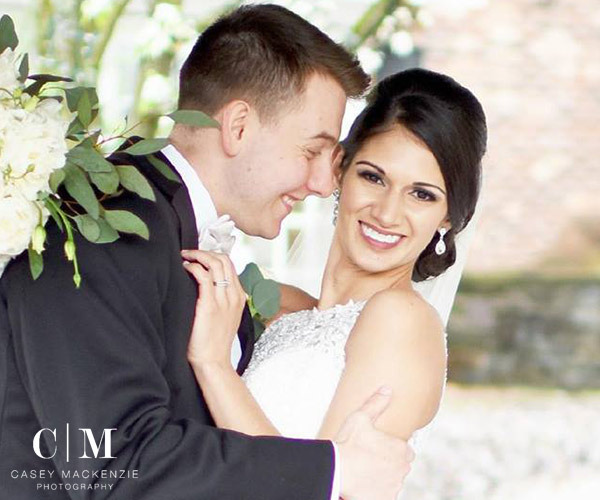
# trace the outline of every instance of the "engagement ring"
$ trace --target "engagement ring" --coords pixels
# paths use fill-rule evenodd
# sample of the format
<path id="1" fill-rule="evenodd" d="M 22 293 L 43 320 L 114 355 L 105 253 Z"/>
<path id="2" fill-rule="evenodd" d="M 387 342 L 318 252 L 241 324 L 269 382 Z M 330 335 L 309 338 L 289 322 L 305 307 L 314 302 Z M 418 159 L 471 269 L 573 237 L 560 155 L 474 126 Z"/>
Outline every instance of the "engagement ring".
<path id="1" fill-rule="evenodd" d="M 225 280 L 213 281 L 213 285 L 217 287 L 225 287 L 229 286 L 230 282 L 228 279 L 223 279 Z"/>

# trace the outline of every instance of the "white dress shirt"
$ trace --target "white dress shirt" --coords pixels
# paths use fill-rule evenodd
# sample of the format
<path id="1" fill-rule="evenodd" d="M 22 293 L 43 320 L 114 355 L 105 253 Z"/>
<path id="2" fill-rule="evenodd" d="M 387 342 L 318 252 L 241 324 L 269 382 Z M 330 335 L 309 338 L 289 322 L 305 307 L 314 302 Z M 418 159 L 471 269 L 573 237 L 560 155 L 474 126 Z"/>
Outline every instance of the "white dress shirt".
<path id="1" fill-rule="evenodd" d="M 199 235 L 202 234 L 202 229 L 208 225 L 213 224 L 218 218 L 216 208 L 207 189 L 203 184 L 199 176 L 192 166 L 178 150 L 171 144 L 160 150 L 166 157 L 180 175 L 187 190 L 190 198 Z M 340 479 L 339 455 L 336 444 L 332 441 L 335 456 L 334 473 L 331 496 L 331 500 L 338 500 L 341 486 Z M 235 370 L 242 356 L 241 345 L 238 336 L 236 335 L 232 344 L 231 357 L 231 364 Z"/>

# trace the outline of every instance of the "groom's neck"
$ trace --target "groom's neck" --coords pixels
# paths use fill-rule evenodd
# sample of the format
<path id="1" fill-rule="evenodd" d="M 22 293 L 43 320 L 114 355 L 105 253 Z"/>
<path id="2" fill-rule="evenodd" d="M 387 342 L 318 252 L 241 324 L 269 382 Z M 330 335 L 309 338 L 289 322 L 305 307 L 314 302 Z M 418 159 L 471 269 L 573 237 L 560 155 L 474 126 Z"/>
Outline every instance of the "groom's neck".
<path id="1" fill-rule="evenodd" d="M 219 144 L 218 130 L 209 129 L 194 129 L 176 125 L 169 137 L 170 142 L 189 163 L 192 167 L 209 193 L 219 216 L 227 212 L 223 204 L 226 197 L 222 195 L 223 185 L 220 175 L 224 168 L 225 158 Z"/>

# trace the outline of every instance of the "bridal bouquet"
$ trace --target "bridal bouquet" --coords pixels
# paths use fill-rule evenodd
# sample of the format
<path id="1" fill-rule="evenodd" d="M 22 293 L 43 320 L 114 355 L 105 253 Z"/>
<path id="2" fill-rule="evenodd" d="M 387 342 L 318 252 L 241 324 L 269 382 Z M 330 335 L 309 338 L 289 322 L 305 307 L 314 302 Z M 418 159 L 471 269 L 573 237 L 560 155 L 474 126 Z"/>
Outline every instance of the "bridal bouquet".
<path id="1" fill-rule="evenodd" d="M 100 244 L 116 241 L 121 233 L 135 234 L 147 239 L 149 235 L 147 226 L 139 217 L 128 211 L 103 209 L 102 202 L 127 190 L 154 201 L 154 194 L 148 182 L 134 166 L 115 166 L 104 158 L 126 141 L 125 132 L 115 137 L 103 137 L 100 130 L 90 130 L 91 125 L 98 113 L 98 98 L 94 87 L 67 86 L 71 79 L 47 74 L 29 74 L 28 55 L 15 52 L 18 40 L 12 19 L 5 15 L 0 20 L 0 276 L 9 260 L 27 250 L 32 275 L 35 280 L 43 270 L 43 253 L 46 242 L 45 224 L 51 216 L 65 235 L 64 250 L 66 258 L 73 263 L 75 284 L 78 288 L 81 282 L 73 233 L 78 230 L 88 241 Z M 197 126 L 219 126 L 212 118 L 198 111 L 179 110 L 169 115 L 174 121 Z M 167 145 L 167 139 L 149 139 L 138 142 L 123 151 L 136 155 L 150 155 Z M 168 168 L 154 156 L 148 156 L 151 163 L 167 177 L 177 179 Z"/>

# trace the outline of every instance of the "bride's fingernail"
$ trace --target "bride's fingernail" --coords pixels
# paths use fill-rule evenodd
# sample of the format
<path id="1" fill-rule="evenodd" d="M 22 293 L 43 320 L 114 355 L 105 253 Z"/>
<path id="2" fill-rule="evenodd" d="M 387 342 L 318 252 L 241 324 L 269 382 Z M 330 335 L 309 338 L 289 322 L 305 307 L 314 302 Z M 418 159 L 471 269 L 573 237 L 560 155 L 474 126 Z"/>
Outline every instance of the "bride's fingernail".
<path id="1" fill-rule="evenodd" d="M 390 387 L 388 386 L 383 386 L 379 388 L 378 392 L 383 395 L 391 395 L 392 393 L 392 391 Z"/>

